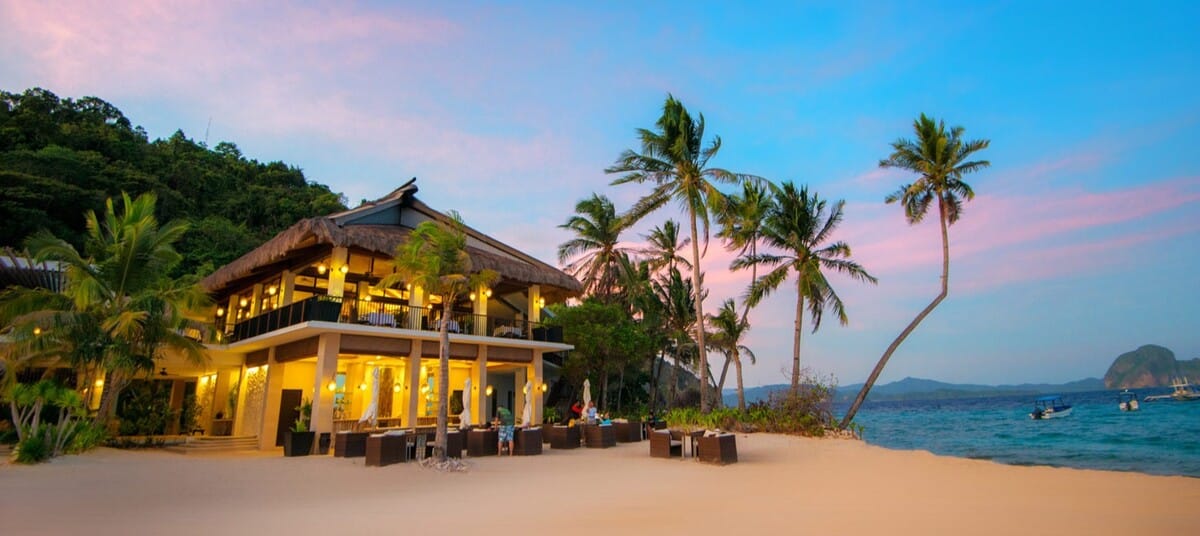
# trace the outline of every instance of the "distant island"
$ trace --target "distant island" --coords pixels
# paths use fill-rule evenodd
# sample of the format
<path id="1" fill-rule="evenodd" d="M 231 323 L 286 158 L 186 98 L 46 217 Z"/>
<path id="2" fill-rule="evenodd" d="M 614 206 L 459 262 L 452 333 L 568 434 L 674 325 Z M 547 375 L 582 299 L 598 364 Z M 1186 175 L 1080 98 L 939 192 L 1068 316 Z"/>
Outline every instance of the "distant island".
<path id="1" fill-rule="evenodd" d="M 1186 377 L 1200 382 L 1200 359 L 1178 361 L 1171 350 L 1158 345 L 1144 345 L 1136 350 L 1119 355 L 1109 368 L 1104 377 L 1105 388 L 1116 389 L 1170 386 L 1174 377 Z"/>
<path id="2" fill-rule="evenodd" d="M 1091 378 L 1060 384 L 1029 384 L 1007 385 L 956 384 L 927 379 L 908 377 L 895 382 L 876 385 L 869 394 L 868 400 L 875 401 L 904 400 L 935 400 L 1093 391 L 1099 390 L 1170 386 L 1174 377 L 1186 377 L 1200 383 L 1200 358 L 1179 361 L 1171 350 L 1158 345 L 1144 345 L 1136 350 L 1122 354 L 1116 358 L 1102 379 Z M 767 399 L 772 392 L 784 391 L 790 387 L 786 383 L 747 388 L 745 393 L 747 404 Z M 853 399 L 861 388 L 862 383 L 836 387 L 834 403 L 845 403 Z M 736 405 L 736 391 L 728 389 L 722 394 L 726 405 Z"/>

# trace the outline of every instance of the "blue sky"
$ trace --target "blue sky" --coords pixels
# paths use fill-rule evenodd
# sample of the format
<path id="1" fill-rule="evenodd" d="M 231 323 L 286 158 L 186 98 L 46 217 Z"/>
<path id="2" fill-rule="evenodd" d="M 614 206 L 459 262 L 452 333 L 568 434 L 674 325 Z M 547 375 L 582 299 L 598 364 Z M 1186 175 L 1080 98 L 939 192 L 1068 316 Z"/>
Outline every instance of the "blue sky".
<path id="1" fill-rule="evenodd" d="M 156 138 L 181 129 L 192 138 L 235 142 L 249 158 L 288 161 L 350 200 L 375 199 L 416 175 L 423 199 L 434 207 L 462 211 L 468 223 L 551 262 L 574 201 L 599 191 L 624 209 L 646 191 L 635 186 L 611 187 L 603 169 L 635 141 L 634 128 L 653 126 L 667 92 L 678 97 L 725 142 L 715 166 L 808 185 L 826 198 L 847 200 L 846 220 L 838 234 L 881 283 L 872 287 L 835 279 L 852 321 L 845 328 L 828 321 L 817 334 L 804 333 L 803 363 L 846 384 L 861 381 L 889 342 L 937 292 L 940 248 L 935 225 L 907 227 L 899 208 L 882 202 L 907 176 L 875 166 L 895 138 L 910 136 L 911 122 L 921 111 L 966 128 L 968 137 L 990 138 L 991 168 L 969 178 L 978 195 L 952 233 L 951 295 L 894 356 L 882 381 L 911 376 L 979 383 L 1062 381 L 1102 375 L 1114 356 L 1147 343 L 1164 344 L 1182 358 L 1200 357 L 1194 319 L 1200 317 L 1200 166 L 1192 154 L 1200 138 L 1200 49 L 1194 29 L 1200 10 L 1194 2 L 854 4 L 853 8 L 783 4 L 614 3 L 601 5 L 523 4 L 300 4 L 123 2 L 117 6 L 0 1 L 0 88 L 13 92 L 40 85 L 63 96 L 97 95 L 115 104 Z M 750 345 L 760 360 L 746 371 L 747 385 L 783 382 L 790 357 L 794 293 L 781 291 L 753 313 Z M 731 255 L 714 246 L 703 264 L 713 287 L 706 307 L 741 293 L 749 275 L 725 271 Z M 670 215 L 665 213 L 628 234 L 628 243 Z"/>

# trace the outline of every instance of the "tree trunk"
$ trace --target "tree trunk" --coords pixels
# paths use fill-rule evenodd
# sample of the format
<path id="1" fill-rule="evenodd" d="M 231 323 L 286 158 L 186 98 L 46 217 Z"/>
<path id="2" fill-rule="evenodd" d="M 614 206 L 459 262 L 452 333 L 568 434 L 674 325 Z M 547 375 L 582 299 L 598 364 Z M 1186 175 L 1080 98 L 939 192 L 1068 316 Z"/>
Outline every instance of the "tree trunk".
<path id="1" fill-rule="evenodd" d="M 670 390 L 670 399 L 668 402 L 668 408 L 674 408 L 677 400 L 678 373 L 680 365 L 680 352 L 677 351 L 674 356 L 675 362 L 671 372 L 670 383 L 671 381 Z"/>
<path id="2" fill-rule="evenodd" d="M 710 408 L 707 392 L 708 383 L 707 350 L 705 342 L 704 316 L 702 298 L 703 294 L 701 286 L 701 272 L 696 215 L 694 207 L 689 204 L 689 215 L 690 219 L 693 259 L 692 277 L 694 286 L 693 290 L 697 317 L 696 328 L 697 355 L 701 377 L 699 382 L 700 388 L 701 412 L 706 414 Z"/>
<path id="3" fill-rule="evenodd" d="M 650 367 L 651 375 L 650 396 L 649 411 L 652 416 L 657 414 L 658 395 L 658 391 L 661 368 L 660 363 L 660 354 L 652 354 L 651 359 Z"/>
<path id="4" fill-rule="evenodd" d="M 112 422 L 115 417 L 120 392 L 124 388 L 127 381 L 123 372 L 119 370 L 115 370 L 105 375 L 107 376 L 102 394 L 100 405 L 96 415 L 96 423 L 107 428 Z"/>
<path id="5" fill-rule="evenodd" d="M 608 405 L 609 394 L 608 390 L 609 384 L 609 378 L 610 374 L 607 370 L 607 358 L 602 363 L 601 372 L 602 376 L 601 387 L 601 401 L 600 408 L 601 412 L 608 412 Z"/>
<path id="6" fill-rule="evenodd" d="M 438 462 L 446 461 L 448 418 L 448 380 L 449 366 L 448 362 L 450 345 L 448 327 L 452 312 L 453 295 L 451 294 L 443 303 L 443 312 L 441 324 L 439 328 L 440 340 L 438 389 L 438 404 L 435 441 L 434 456 Z"/>
<path id="7" fill-rule="evenodd" d="M 945 202 L 940 193 L 938 195 L 939 219 L 941 230 L 943 261 L 940 292 L 935 299 L 920 312 L 888 347 L 872 371 L 839 425 L 840 429 L 845 429 L 852 421 L 883 369 L 894 352 L 911 333 L 948 295 L 949 258 L 948 237 L 948 227 L 946 217 Z"/>
<path id="8" fill-rule="evenodd" d="M 734 348 L 734 359 L 737 387 L 738 407 L 740 411 L 744 412 L 746 407 L 742 371 L 742 365 L 738 351 Z"/>
<path id="9" fill-rule="evenodd" d="M 621 412 L 622 406 L 624 383 L 624 377 L 625 367 L 621 367 L 620 371 L 619 380 L 618 397 L 616 409 L 619 414 Z"/>
<path id="10" fill-rule="evenodd" d="M 721 375 L 717 384 L 717 393 L 723 395 L 723 390 L 727 377 L 727 373 L 729 369 L 730 365 L 732 361 L 731 357 L 727 355 L 724 363 Z"/>
<path id="11" fill-rule="evenodd" d="M 797 300 L 793 352 L 793 367 L 791 381 L 791 394 L 794 396 L 799 393 L 800 373 L 800 352 L 802 336 L 802 327 L 804 298 L 801 292 L 801 287 L 798 275 L 797 282 Z"/>

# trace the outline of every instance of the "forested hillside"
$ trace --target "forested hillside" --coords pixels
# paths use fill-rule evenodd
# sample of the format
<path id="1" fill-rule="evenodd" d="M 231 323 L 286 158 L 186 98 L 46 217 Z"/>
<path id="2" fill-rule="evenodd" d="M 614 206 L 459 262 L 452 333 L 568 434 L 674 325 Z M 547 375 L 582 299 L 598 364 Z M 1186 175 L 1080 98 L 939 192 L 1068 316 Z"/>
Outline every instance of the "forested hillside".
<path id="1" fill-rule="evenodd" d="M 185 259 L 180 271 L 205 273 L 230 261 L 300 219 L 344 209 L 344 198 L 323 185 L 307 181 L 300 169 L 281 162 L 264 163 L 244 157 L 234 143 L 220 142 L 211 149 L 177 131 L 171 137 L 152 141 L 114 106 L 96 97 L 62 98 L 37 87 L 20 93 L 0 92 L 0 245 L 20 249 L 27 235 L 44 228 L 80 247 L 86 209 L 101 211 L 105 198 L 127 192 L 133 196 L 149 191 L 158 195 L 158 217 L 162 223 L 174 219 L 188 219 L 192 226 L 178 248 Z"/>

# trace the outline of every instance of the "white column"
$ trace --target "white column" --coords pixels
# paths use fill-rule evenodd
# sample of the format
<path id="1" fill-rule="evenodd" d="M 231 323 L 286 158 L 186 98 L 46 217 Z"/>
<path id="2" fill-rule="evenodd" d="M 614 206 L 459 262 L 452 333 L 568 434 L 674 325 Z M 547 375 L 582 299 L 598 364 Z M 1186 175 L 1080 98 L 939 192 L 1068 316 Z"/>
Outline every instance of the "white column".
<path id="1" fill-rule="evenodd" d="M 517 369 L 514 374 L 514 397 L 514 407 L 512 408 L 515 418 L 520 419 L 524 414 L 524 403 L 525 393 L 523 389 L 527 379 L 526 369 Z M 534 393 L 530 393 L 531 398 Z"/>
<path id="2" fill-rule="evenodd" d="M 475 335 L 485 336 L 489 334 L 487 330 L 487 307 L 489 298 L 487 294 L 491 291 L 486 286 L 480 286 L 474 289 L 475 299 L 473 302 L 473 308 L 474 322 L 475 326 L 474 331 Z"/>
<path id="3" fill-rule="evenodd" d="M 260 450 L 268 450 L 276 447 L 278 420 L 286 365 L 275 362 L 275 347 L 270 347 L 269 352 L 266 386 L 266 390 L 258 434 Z"/>
<path id="4" fill-rule="evenodd" d="M 253 286 L 253 294 L 249 304 L 250 308 L 249 317 L 257 316 L 262 310 L 261 305 L 261 301 L 263 298 L 263 284 L 259 283 Z"/>
<path id="5" fill-rule="evenodd" d="M 335 247 L 332 252 L 328 275 L 329 273 L 328 295 L 341 297 L 344 293 L 345 275 L 341 268 L 347 264 L 349 256 L 348 249 L 344 247 Z"/>
<path id="6" fill-rule="evenodd" d="M 235 420 L 233 424 L 234 428 L 233 435 L 241 436 L 258 435 L 258 430 L 249 430 L 244 427 L 245 420 L 246 398 L 248 388 L 247 373 L 248 369 L 243 363 L 238 373 L 238 385 L 237 404 L 232 417 Z M 245 356 L 243 354 L 243 362 Z"/>
<path id="7" fill-rule="evenodd" d="M 416 427 L 418 411 L 418 401 L 420 386 L 420 361 L 422 341 L 413 339 L 411 351 L 406 363 L 406 367 L 407 377 L 406 384 L 408 391 L 407 413 L 404 422 L 404 426 L 411 428 Z"/>
<path id="8" fill-rule="evenodd" d="M 285 270 L 281 275 L 281 284 L 279 302 L 280 306 L 288 305 L 292 303 L 293 299 L 295 278 L 295 274 L 289 270 Z"/>
<path id="9" fill-rule="evenodd" d="M 409 291 L 409 325 L 404 327 L 415 330 L 421 330 L 421 322 L 424 312 L 424 291 L 422 287 L 415 285 Z M 419 346 L 421 341 L 414 341 L 414 346 Z"/>
<path id="10" fill-rule="evenodd" d="M 541 300 L 540 285 L 531 285 L 528 290 L 528 301 L 527 305 L 528 315 L 528 320 L 531 322 L 541 322 L 541 309 L 540 304 Z"/>
<path id="11" fill-rule="evenodd" d="M 330 381 L 336 381 L 338 355 L 340 344 L 340 333 L 326 333 L 319 336 L 317 355 L 317 361 L 314 376 L 314 387 L 311 395 L 312 405 L 311 423 L 310 430 L 315 432 L 318 439 L 321 433 L 333 433 L 333 412 L 334 392 L 326 388 Z M 314 441 L 314 450 L 317 446 L 317 441 Z"/>
<path id="12" fill-rule="evenodd" d="M 476 391 L 472 393 L 474 406 L 474 415 L 475 419 L 478 424 L 486 424 L 490 418 L 488 403 L 488 399 L 486 391 L 488 384 L 487 357 L 488 348 L 487 345 L 480 345 L 478 351 L 478 356 L 472 371 L 472 380 L 475 386 L 477 386 Z"/>

